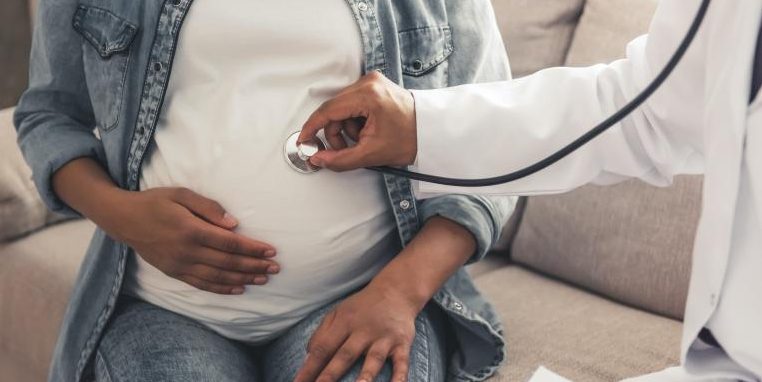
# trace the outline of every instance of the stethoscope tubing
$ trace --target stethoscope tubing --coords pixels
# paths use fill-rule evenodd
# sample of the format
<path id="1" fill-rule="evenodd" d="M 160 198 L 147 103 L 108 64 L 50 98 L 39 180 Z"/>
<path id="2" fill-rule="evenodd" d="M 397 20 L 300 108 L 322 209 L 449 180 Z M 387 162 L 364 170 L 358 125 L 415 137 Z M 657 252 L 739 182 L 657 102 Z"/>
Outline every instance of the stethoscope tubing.
<path id="1" fill-rule="evenodd" d="M 509 183 L 525 178 L 541 171 L 558 162 L 584 146 L 603 133 L 619 123 L 637 109 L 659 89 L 670 76 L 681 61 L 694 40 L 706 16 L 711 0 L 703 0 L 701 5 L 689 29 L 681 43 L 671 58 L 663 69 L 657 76 L 644 90 L 626 105 L 595 127 L 564 147 L 536 163 L 511 173 L 495 177 L 476 179 L 459 179 L 425 174 L 388 166 L 368 167 L 367 169 L 378 172 L 424 182 L 457 187 L 486 187 Z"/>

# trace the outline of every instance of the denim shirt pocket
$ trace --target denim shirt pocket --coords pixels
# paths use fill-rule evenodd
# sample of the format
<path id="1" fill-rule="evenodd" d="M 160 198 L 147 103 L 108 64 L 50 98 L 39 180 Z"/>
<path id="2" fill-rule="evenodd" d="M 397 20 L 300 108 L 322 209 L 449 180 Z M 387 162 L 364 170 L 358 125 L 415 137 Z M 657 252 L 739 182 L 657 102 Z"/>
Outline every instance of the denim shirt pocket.
<path id="1" fill-rule="evenodd" d="M 80 4 L 77 8 L 72 23 L 73 29 L 83 37 L 83 64 L 88 89 L 98 127 L 102 132 L 108 132 L 118 124 L 125 90 L 125 84 L 130 57 L 130 47 L 138 31 L 138 27 L 108 10 L 92 6 Z"/>
<path id="2" fill-rule="evenodd" d="M 425 89 L 446 87 L 449 81 L 448 76 L 448 64 L 447 60 L 454 51 L 453 41 L 450 26 L 438 26 L 436 27 L 423 27 L 399 32 L 400 52 L 404 86 L 409 89 Z"/>

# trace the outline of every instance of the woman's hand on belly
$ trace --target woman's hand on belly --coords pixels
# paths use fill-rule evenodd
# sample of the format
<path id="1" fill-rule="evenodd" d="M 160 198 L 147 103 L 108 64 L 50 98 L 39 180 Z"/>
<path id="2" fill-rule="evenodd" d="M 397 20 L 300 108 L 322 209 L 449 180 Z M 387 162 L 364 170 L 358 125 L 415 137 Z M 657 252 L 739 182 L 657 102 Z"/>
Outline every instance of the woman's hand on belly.
<path id="1" fill-rule="evenodd" d="M 127 243 L 134 249 L 150 264 L 167 274 L 200 289 L 222 294 L 241 294 L 246 284 L 263 284 L 267 282 L 267 274 L 278 273 L 279 267 L 271 259 L 276 253 L 271 245 L 252 240 L 231 231 L 239 224 L 216 202 L 203 197 L 187 189 L 175 188 L 156 189 L 140 192 L 129 192 L 118 187 L 99 162 L 89 157 L 82 157 L 71 161 L 54 173 L 52 180 L 54 191 L 65 203 L 95 223 L 101 229 L 116 240 Z"/>
<path id="2" fill-rule="evenodd" d="M 391 359 L 393 370 L 392 382 L 406 381 L 409 367 L 409 355 L 415 334 L 415 319 L 436 292 L 473 254 L 476 249 L 476 240 L 468 230 L 454 222 L 442 217 L 433 217 L 427 221 L 423 228 L 405 249 L 392 260 L 365 288 L 342 302 L 326 317 L 310 339 L 307 358 L 296 378 L 296 382 L 336 382 L 365 354 L 365 360 L 358 381 L 372 382 L 379 373 L 387 359 Z"/>
<path id="3" fill-rule="evenodd" d="M 116 223 L 111 225 L 119 228 L 111 231 L 117 239 L 128 244 L 147 262 L 169 276 L 206 291 L 221 294 L 243 294 L 245 285 L 262 285 L 268 282 L 268 275 L 278 273 L 280 268 L 272 259 L 276 250 L 268 244 L 254 240 L 233 232 L 238 223 L 220 204 L 185 188 L 157 188 L 144 191 L 127 193 L 124 200 L 120 202 L 119 212 L 112 216 Z"/>

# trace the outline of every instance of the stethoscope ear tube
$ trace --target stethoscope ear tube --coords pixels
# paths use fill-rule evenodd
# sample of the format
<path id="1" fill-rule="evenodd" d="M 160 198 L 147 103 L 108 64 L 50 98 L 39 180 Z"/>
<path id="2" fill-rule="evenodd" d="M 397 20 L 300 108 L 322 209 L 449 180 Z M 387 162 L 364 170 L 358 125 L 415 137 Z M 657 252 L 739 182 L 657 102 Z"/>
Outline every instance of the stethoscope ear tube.
<path id="1" fill-rule="evenodd" d="M 419 173 L 397 168 L 384 166 L 378 167 L 369 167 L 368 169 L 386 174 L 398 176 L 424 182 L 459 187 L 485 187 L 508 183 L 527 177 L 543 170 L 561 160 L 582 147 L 627 117 L 647 100 L 659 89 L 672 73 L 684 56 L 694 40 L 705 18 L 711 0 L 703 0 L 696 16 L 689 30 L 676 51 L 662 71 L 643 91 L 625 106 L 595 127 L 566 146 L 549 156 L 534 164 L 514 172 L 505 175 L 480 179 L 463 179 L 451 178 Z"/>

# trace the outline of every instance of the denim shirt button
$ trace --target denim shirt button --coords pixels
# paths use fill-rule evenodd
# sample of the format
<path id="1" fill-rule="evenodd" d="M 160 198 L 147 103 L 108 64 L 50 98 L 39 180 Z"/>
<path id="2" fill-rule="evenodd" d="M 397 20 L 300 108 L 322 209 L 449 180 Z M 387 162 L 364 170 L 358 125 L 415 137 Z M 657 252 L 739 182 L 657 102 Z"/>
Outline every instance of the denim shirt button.
<path id="1" fill-rule="evenodd" d="M 172 4 L 175 6 L 179 6 L 181 4 L 181 0 L 172 0 Z"/>
<path id="2" fill-rule="evenodd" d="M 163 68 L 163 64 L 160 62 L 155 62 L 153 65 L 153 69 L 158 72 L 159 70 L 160 72 Z"/>
<path id="3" fill-rule="evenodd" d="M 406 200 L 402 200 L 400 203 L 400 208 L 404 210 L 408 210 L 411 206 L 411 205 L 410 201 Z"/>
<path id="4" fill-rule="evenodd" d="M 458 302 L 454 302 L 452 305 L 452 306 L 456 311 L 461 312 L 463 310 L 463 306 L 462 304 Z"/>
<path id="5" fill-rule="evenodd" d="M 368 10 L 368 6 L 366 2 L 359 2 L 357 6 L 360 12 L 365 12 Z"/>
<path id="6" fill-rule="evenodd" d="M 413 69 L 417 71 L 420 71 L 423 67 L 423 62 L 420 60 L 415 60 L 413 63 Z"/>

